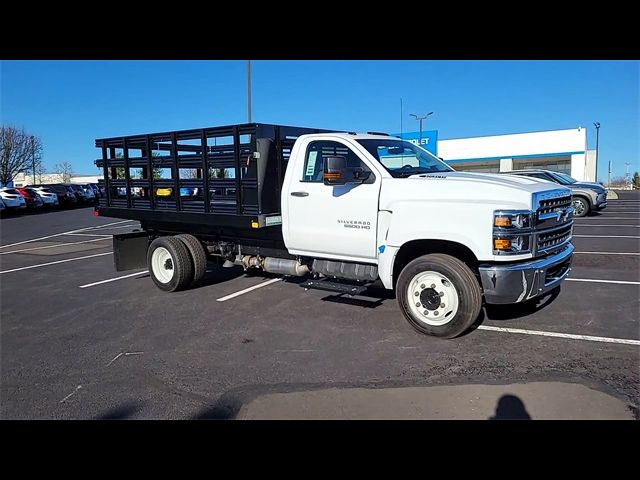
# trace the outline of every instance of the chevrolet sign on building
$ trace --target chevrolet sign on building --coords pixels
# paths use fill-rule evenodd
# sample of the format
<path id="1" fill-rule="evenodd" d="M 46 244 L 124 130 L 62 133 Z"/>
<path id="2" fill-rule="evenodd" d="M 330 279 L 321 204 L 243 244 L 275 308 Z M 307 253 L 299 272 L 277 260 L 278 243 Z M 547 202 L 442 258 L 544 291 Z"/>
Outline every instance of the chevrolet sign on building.
<path id="1" fill-rule="evenodd" d="M 438 131 L 436 130 L 431 130 L 429 131 L 423 131 L 421 135 L 420 132 L 406 132 L 402 134 L 392 134 L 393 136 L 397 136 L 413 143 L 420 146 L 435 155 L 437 155 Z"/>
<path id="2" fill-rule="evenodd" d="M 490 173 L 535 168 L 557 171 L 569 174 L 578 181 L 596 181 L 595 151 L 587 149 L 586 129 L 582 127 L 569 129 L 494 135 L 488 136 L 438 140 L 438 130 L 418 132 L 405 132 L 401 134 L 391 134 L 418 144 L 435 155 L 440 157 L 457 170 Z"/>

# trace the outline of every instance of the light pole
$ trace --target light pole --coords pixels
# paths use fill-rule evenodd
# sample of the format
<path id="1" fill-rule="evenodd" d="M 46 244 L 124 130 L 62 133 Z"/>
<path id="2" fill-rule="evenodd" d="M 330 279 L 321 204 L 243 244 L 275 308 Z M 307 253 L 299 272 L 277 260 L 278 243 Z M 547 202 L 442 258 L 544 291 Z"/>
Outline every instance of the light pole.
<path id="1" fill-rule="evenodd" d="M 251 61 L 247 59 L 247 81 L 248 103 L 248 123 L 251 123 L 252 119 L 251 108 Z"/>
<path id="2" fill-rule="evenodd" d="M 598 163 L 599 143 L 599 135 L 600 123 L 598 122 L 594 122 L 594 125 L 596 129 L 596 148 L 595 169 L 595 182 L 597 182 L 598 167 Z"/>
<path id="3" fill-rule="evenodd" d="M 36 179 L 35 178 L 36 174 L 35 161 L 35 146 L 34 137 L 32 134 L 30 137 L 31 142 L 32 156 L 32 169 L 33 175 L 31 184 L 35 184 L 36 183 Z"/>
<path id="4" fill-rule="evenodd" d="M 415 117 L 415 119 L 419 121 L 419 127 L 420 131 L 419 136 L 419 145 L 423 144 L 422 143 L 422 123 L 424 119 L 425 119 L 434 113 L 435 112 L 430 112 L 425 115 L 421 116 L 412 113 L 409 115 Z"/>

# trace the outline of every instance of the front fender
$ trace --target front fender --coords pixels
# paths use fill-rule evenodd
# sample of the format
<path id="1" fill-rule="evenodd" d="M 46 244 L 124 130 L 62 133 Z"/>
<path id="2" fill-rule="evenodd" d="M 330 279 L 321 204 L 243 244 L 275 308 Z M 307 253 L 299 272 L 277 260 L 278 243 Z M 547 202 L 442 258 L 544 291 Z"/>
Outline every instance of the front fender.
<path id="1" fill-rule="evenodd" d="M 390 246 L 399 247 L 412 240 L 446 240 L 456 242 L 464 245 L 472 251 L 478 260 L 493 260 L 492 243 L 492 226 L 494 205 L 475 204 L 464 202 L 449 202 L 445 204 L 440 204 L 436 202 L 396 202 L 391 208 L 392 212 L 386 244 Z"/>

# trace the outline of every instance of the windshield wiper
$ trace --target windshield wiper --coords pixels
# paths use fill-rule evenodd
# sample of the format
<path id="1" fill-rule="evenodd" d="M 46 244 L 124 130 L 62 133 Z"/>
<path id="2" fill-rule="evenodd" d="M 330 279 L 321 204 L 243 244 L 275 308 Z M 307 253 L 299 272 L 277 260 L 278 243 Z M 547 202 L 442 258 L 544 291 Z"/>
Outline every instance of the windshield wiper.
<path id="1" fill-rule="evenodd" d="M 411 169 L 406 169 L 399 171 L 395 171 L 395 178 L 405 178 L 412 175 L 421 174 L 430 174 L 445 173 L 450 171 L 448 170 L 433 170 L 427 169 L 420 167 Z"/>

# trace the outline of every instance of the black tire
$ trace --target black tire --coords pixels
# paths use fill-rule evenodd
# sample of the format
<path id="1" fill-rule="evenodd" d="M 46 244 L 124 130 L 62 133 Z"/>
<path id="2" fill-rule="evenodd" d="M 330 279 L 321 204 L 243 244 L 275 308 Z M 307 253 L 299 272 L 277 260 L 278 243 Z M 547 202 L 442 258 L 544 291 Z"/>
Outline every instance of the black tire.
<path id="1" fill-rule="evenodd" d="M 482 293 L 479 283 L 471 269 L 459 259 L 445 254 L 430 254 L 416 258 L 404 267 L 399 276 L 396 287 L 396 295 L 402 313 L 413 328 L 421 333 L 438 337 L 453 338 L 465 332 L 474 322 L 478 317 L 482 304 Z M 432 325 L 425 323 L 426 317 L 418 317 L 412 310 L 408 302 L 422 302 L 422 297 L 415 298 L 408 290 L 411 283 L 419 273 L 429 271 L 438 273 L 449 279 L 456 292 L 458 305 L 457 310 L 447 322 L 441 325 Z M 445 319 L 441 316 L 439 322 Z M 434 310 L 440 310 L 436 306 Z M 426 306 L 422 304 L 421 309 Z M 426 290 L 431 290 L 428 286 Z"/>
<path id="2" fill-rule="evenodd" d="M 585 217 L 591 212 L 590 203 L 586 198 L 579 196 L 574 196 L 572 200 L 572 206 L 574 210 L 574 217 Z"/>
<path id="3" fill-rule="evenodd" d="M 180 235 L 175 236 L 185 244 L 190 254 L 193 264 L 194 269 L 193 282 L 191 283 L 195 284 L 202 280 L 206 272 L 207 266 L 207 257 L 205 249 L 201 242 L 191 235 L 187 234 L 180 234 Z"/>
<path id="4" fill-rule="evenodd" d="M 191 258 L 186 246 L 183 242 L 174 237 L 158 237 L 150 245 L 147 252 L 147 259 L 148 269 L 151 277 L 156 286 L 162 290 L 170 292 L 181 290 L 190 284 L 193 279 L 193 267 Z M 169 281 L 164 282 L 158 278 L 153 268 L 152 259 L 156 250 L 162 247 L 170 254 L 172 276 Z"/>

